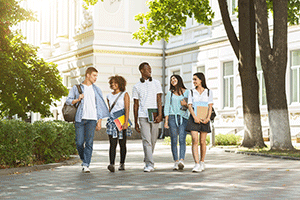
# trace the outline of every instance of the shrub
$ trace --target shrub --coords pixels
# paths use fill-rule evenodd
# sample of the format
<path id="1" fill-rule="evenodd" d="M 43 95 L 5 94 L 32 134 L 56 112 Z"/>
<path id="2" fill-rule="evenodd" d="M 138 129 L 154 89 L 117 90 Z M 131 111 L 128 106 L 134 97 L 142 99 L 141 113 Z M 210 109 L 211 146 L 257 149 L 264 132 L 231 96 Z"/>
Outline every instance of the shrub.
<path id="1" fill-rule="evenodd" d="M 31 158 L 33 149 L 33 144 L 34 136 L 32 133 L 31 124 L 22 121 L 14 120 L 1 120 L 0 123 L 0 165 L 3 166 L 14 166 L 12 167 L 28 165 L 32 160 Z"/>
<path id="2" fill-rule="evenodd" d="M 75 130 L 73 124 L 62 121 L 49 121 L 45 122 L 41 121 L 38 121 L 33 124 L 33 126 L 35 137 L 34 142 L 35 144 L 33 152 L 37 160 L 47 163 L 53 162 L 57 161 L 63 157 L 68 157 L 76 152 L 75 139 Z"/>
<path id="3" fill-rule="evenodd" d="M 32 124 L 16 120 L 2 120 L 0 123 L 0 166 L 5 167 L 12 167 L 25 166 L 40 163 L 48 163 L 58 161 L 63 158 L 68 158 L 72 154 L 76 153 L 75 136 L 75 129 L 73 124 L 62 121 L 49 121 L 47 122 L 39 121 Z"/>
<path id="4" fill-rule="evenodd" d="M 215 144 L 218 145 L 236 145 L 240 144 L 241 138 L 241 136 L 233 134 L 219 134 L 215 136 Z"/>
<path id="5" fill-rule="evenodd" d="M 186 139 L 186 144 L 187 146 L 191 146 L 192 144 L 192 138 L 190 134 L 187 134 Z M 167 145 L 171 145 L 171 138 L 172 137 L 168 136 L 164 138 L 164 144 Z M 210 137 L 211 136 L 207 135 L 206 140 L 206 141 L 207 146 L 210 142 Z"/>
<path id="6" fill-rule="evenodd" d="M 215 136 L 215 145 L 239 145 L 242 138 L 241 136 L 233 134 L 219 134 Z M 192 144 L 192 138 L 190 134 L 188 134 L 186 138 L 186 144 L 187 146 L 191 146 Z M 164 138 L 164 144 L 169 145 L 171 144 L 171 140 L 170 136 Z M 206 139 L 206 143 L 207 145 L 210 144 L 210 135 L 207 135 Z"/>

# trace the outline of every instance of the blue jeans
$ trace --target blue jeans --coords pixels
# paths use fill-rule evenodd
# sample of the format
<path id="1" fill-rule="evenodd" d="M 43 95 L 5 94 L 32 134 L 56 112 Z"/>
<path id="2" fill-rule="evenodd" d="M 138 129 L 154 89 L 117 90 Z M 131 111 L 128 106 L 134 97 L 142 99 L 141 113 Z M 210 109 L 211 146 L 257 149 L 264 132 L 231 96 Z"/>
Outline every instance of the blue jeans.
<path id="1" fill-rule="evenodd" d="M 87 168 L 90 164 L 92 155 L 93 148 L 93 144 L 94 134 L 97 123 L 97 121 L 95 120 L 88 120 L 82 119 L 82 121 L 80 122 L 75 122 L 76 141 L 76 145 L 79 156 L 83 163 L 82 162 L 82 166 L 87 166 Z"/>
<path id="2" fill-rule="evenodd" d="M 184 159 L 185 158 L 186 146 L 186 138 L 187 132 L 185 131 L 187 123 L 188 120 L 184 118 L 179 115 L 170 115 L 169 118 L 168 125 L 169 123 L 169 128 L 171 139 L 171 148 L 173 156 L 174 161 L 179 160 L 178 157 L 177 144 L 178 134 L 179 136 L 179 141 L 180 151 L 179 156 L 180 154 L 180 159 Z M 176 118 L 177 116 L 177 124 L 176 121 L 175 116 Z"/>

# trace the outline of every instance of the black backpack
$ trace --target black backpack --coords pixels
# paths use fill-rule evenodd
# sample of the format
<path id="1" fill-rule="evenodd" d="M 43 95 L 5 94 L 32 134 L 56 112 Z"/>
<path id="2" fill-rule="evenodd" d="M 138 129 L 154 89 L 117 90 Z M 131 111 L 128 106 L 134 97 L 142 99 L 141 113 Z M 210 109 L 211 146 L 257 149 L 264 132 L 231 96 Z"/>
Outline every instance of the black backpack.
<path id="1" fill-rule="evenodd" d="M 79 101 L 79 102 L 73 105 L 67 105 L 65 101 L 63 108 L 62 109 L 62 113 L 65 121 L 70 122 L 75 122 L 75 118 L 78 106 L 80 105 L 81 101 Z M 79 94 L 82 94 L 82 91 L 80 85 L 76 85 L 77 88 L 79 92 Z"/>
<path id="2" fill-rule="evenodd" d="M 214 118 L 216 117 L 216 113 L 213 107 L 212 108 L 212 112 L 210 118 L 211 121 L 214 122 Z M 191 90 L 191 95 L 193 98 L 193 92 L 191 88 L 190 92 Z M 208 97 L 209 95 L 209 88 L 208 90 Z"/>

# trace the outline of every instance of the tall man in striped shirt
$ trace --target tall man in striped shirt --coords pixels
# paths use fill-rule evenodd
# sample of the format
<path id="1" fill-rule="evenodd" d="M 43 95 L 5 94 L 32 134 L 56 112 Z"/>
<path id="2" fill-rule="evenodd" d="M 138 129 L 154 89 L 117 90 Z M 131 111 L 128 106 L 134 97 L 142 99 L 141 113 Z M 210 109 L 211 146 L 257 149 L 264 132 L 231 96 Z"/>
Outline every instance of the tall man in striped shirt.
<path id="1" fill-rule="evenodd" d="M 135 128 L 137 132 L 141 133 L 142 140 L 144 153 L 144 161 L 145 163 L 144 172 L 149 172 L 154 171 L 154 164 L 153 155 L 154 149 L 158 136 L 158 132 L 159 124 L 162 120 L 162 100 L 161 102 L 162 94 L 162 89 L 161 84 L 158 80 L 151 78 L 151 68 L 149 64 L 144 62 L 139 65 L 139 70 L 142 77 L 138 83 L 134 85 L 133 90 L 134 108 L 134 112 Z M 154 120 L 154 122 L 149 122 L 147 116 L 148 116 L 147 111 L 148 108 L 158 108 L 158 116 Z"/>

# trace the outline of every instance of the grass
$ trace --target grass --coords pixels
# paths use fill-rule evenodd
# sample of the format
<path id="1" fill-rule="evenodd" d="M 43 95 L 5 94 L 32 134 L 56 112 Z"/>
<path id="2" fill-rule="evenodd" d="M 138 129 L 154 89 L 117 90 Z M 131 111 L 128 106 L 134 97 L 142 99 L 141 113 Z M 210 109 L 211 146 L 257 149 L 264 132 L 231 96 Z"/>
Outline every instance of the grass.
<path id="1" fill-rule="evenodd" d="M 236 148 L 236 151 L 245 152 L 254 153 L 258 153 L 270 155 L 282 156 L 293 157 L 300 157 L 300 149 L 299 147 L 295 147 L 295 150 L 270 150 L 270 147 L 268 146 L 264 148 L 257 148 L 251 149 L 243 147 Z"/>

